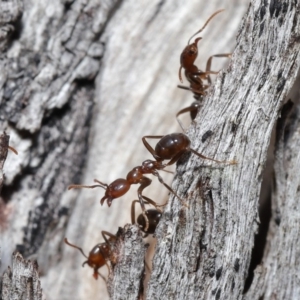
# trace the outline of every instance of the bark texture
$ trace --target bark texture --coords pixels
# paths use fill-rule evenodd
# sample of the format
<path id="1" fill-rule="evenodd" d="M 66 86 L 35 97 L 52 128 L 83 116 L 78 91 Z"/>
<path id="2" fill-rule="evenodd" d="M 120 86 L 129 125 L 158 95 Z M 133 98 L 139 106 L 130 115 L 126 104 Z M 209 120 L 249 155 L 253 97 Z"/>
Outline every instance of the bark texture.
<path id="1" fill-rule="evenodd" d="M 215 17 L 206 28 L 199 43 L 199 67 L 204 68 L 207 58 L 212 54 L 233 52 L 232 59 L 218 76 L 188 134 L 192 141 L 192 147 L 207 156 L 222 160 L 234 159 L 239 163 L 233 166 L 201 160 L 193 154 L 184 156 L 179 162 L 173 187 L 186 202 L 185 207 L 175 198 L 170 198 L 157 231 L 157 244 L 149 286 L 143 289 L 147 299 L 297 299 L 299 258 L 297 254 L 299 211 L 297 200 L 298 183 L 297 164 L 299 113 L 297 106 L 299 95 L 295 81 L 299 67 L 300 18 L 299 1 L 251 1 L 211 1 L 140 1 L 58 0 L 48 1 L 12 0 L 0 2 L 0 129 L 11 136 L 10 144 L 18 150 L 19 156 L 9 155 L 4 167 L 5 179 L 1 197 L 0 239 L 2 270 L 7 269 L 14 251 L 38 261 L 44 297 L 48 299 L 104 299 L 108 296 L 104 280 L 93 280 L 91 268 L 80 268 L 84 259 L 79 252 L 63 244 L 64 236 L 87 252 L 101 240 L 101 230 L 115 232 L 130 221 L 130 202 L 136 198 L 136 188 L 120 199 L 115 200 L 110 208 L 99 205 L 103 190 L 66 191 L 70 183 L 92 184 L 95 177 L 108 184 L 117 178 L 125 178 L 128 171 L 151 157 L 141 143 L 141 136 L 165 134 L 178 131 L 174 117 L 177 111 L 192 102 L 192 93 L 178 89 L 179 56 L 189 37 L 199 29 L 213 12 L 224 7 L 226 11 Z M 136 299 L 144 293 L 141 284 L 144 274 L 145 242 L 135 226 L 127 226 L 118 241 L 116 249 L 117 262 L 108 278 L 108 290 L 112 299 Z M 280 116 L 285 116 L 279 125 L 275 144 L 274 182 L 270 225 L 266 224 L 267 243 L 252 280 L 244 291 L 254 245 L 254 238 L 262 221 L 259 217 L 259 196 L 263 189 L 262 180 L 272 133 Z M 144 193 L 153 200 L 164 202 L 168 191 L 154 181 Z M 295 105 L 286 106 L 286 113 L 281 111 L 288 92 Z M 213 69 L 218 71 L 226 60 L 214 58 Z M 166 181 L 173 177 L 162 174 Z"/>
<path id="2" fill-rule="evenodd" d="M 3 275 L 2 279 L 1 296 L 3 300 L 42 300 L 42 292 L 38 269 L 38 264 L 29 260 L 25 260 L 20 253 L 14 253 L 12 260 L 12 268 L 9 267 Z"/>
<path id="3" fill-rule="evenodd" d="M 196 149 L 218 159 L 234 159 L 239 163 L 235 166 L 208 166 L 192 155 L 185 163 L 179 163 L 174 184 L 180 196 L 186 198 L 189 208 L 183 207 L 177 199 L 172 199 L 165 211 L 157 232 L 158 243 L 153 263 L 153 269 L 146 299 L 160 299 L 164 297 L 171 299 L 229 299 L 254 298 L 253 290 L 243 295 L 254 243 L 254 237 L 260 222 L 258 214 L 259 198 L 263 174 L 272 132 L 279 117 L 284 100 L 294 83 L 299 69 L 300 58 L 299 35 L 300 30 L 299 3 L 294 1 L 284 3 L 253 1 L 250 5 L 241 27 L 232 59 L 228 68 L 219 74 L 213 89 L 197 117 L 196 122 L 189 130 L 189 134 L 195 142 Z M 266 278 L 261 277 L 259 281 L 254 281 L 262 287 L 254 299 L 272 299 L 276 293 L 278 285 L 283 295 L 277 299 L 289 299 L 297 294 L 298 287 L 286 275 L 288 269 L 293 269 L 293 274 L 297 274 L 299 266 L 293 263 L 293 256 L 283 254 L 278 246 L 279 240 L 276 244 L 278 264 L 284 264 L 284 270 L 273 277 L 275 266 L 269 267 L 276 258 L 272 252 L 267 253 L 259 269 L 266 268 Z M 263 289 L 261 280 L 272 280 L 271 290 L 267 290 L 267 281 Z M 295 235 L 292 239 L 298 239 L 296 222 Z M 209 131 L 210 137 L 206 138 Z M 261 276 L 261 271 L 256 272 Z"/>
<path id="4" fill-rule="evenodd" d="M 146 248 L 143 241 L 143 237 L 138 227 L 134 225 L 126 225 L 123 231 L 122 229 L 116 246 L 116 254 L 118 258 L 115 267 L 114 265 L 108 279 L 108 286 L 107 286 L 109 294 L 112 299 L 138 299 L 140 295 L 143 295 L 144 265 Z"/>

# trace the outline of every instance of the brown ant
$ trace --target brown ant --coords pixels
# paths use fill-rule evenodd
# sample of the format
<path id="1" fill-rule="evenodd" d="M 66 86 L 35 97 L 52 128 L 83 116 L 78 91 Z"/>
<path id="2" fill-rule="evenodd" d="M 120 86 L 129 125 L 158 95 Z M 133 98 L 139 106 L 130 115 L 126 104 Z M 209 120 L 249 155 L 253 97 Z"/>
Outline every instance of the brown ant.
<path id="1" fill-rule="evenodd" d="M 152 180 L 143 174 L 152 174 L 157 177 L 160 182 L 171 192 L 181 200 L 177 194 L 173 190 L 170 186 L 165 183 L 157 171 L 163 169 L 168 165 L 165 165 L 160 162 L 149 160 L 145 160 L 142 165 L 134 168 L 128 173 L 126 179 L 121 178 L 117 179 L 110 184 L 103 183 L 96 179 L 93 181 L 99 184 L 93 185 L 70 185 L 67 189 L 80 188 L 93 188 L 100 187 L 106 190 L 105 194 L 100 201 L 102 206 L 106 199 L 108 206 L 111 206 L 113 200 L 122 196 L 126 194 L 132 184 L 140 184 L 137 192 L 139 201 L 142 209 L 142 213 L 146 221 L 146 225 L 145 230 L 148 230 L 149 224 L 146 212 L 145 204 L 144 201 L 149 202 L 149 198 L 142 195 L 142 191 L 151 184 Z"/>
<path id="2" fill-rule="evenodd" d="M 106 281 L 103 275 L 98 272 L 98 269 L 105 265 L 107 266 L 110 272 L 110 268 L 108 264 L 107 265 L 107 260 L 111 260 L 112 258 L 112 250 L 111 245 L 112 241 L 115 241 L 117 237 L 114 235 L 106 231 L 102 231 L 101 233 L 105 241 L 104 243 L 100 243 L 94 246 L 90 252 L 88 256 L 83 252 L 82 248 L 79 247 L 68 242 L 67 238 L 64 239 L 64 242 L 68 245 L 79 250 L 87 259 L 82 265 L 83 267 L 86 263 L 87 264 L 94 270 L 93 277 L 97 280 L 99 275 L 104 281 Z"/>
<path id="3" fill-rule="evenodd" d="M 201 71 L 194 63 L 198 55 L 198 43 L 202 38 L 200 37 L 196 38 L 193 43 L 190 44 L 191 39 L 196 35 L 203 31 L 212 18 L 216 15 L 225 10 L 221 9 L 212 14 L 206 22 L 203 27 L 190 37 L 186 46 L 181 54 L 180 59 L 179 78 L 181 82 L 183 82 L 181 72 L 183 68 L 185 71 L 185 75 L 187 79 L 190 84 L 190 87 L 179 85 L 177 86 L 180 88 L 192 91 L 194 93 L 194 97 L 197 101 L 193 103 L 190 107 L 185 109 L 181 111 L 181 113 L 190 111 L 191 117 L 194 120 L 196 116 L 200 107 L 199 101 L 202 101 L 204 95 L 206 95 L 206 91 L 211 84 L 211 80 L 210 75 L 219 73 L 215 71 L 211 71 L 211 65 L 213 57 L 231 57 L 231 54 L 218 54 L 210 56 L 207 62 L 205 71 Z M 207 81 L 207 85 L 203 83 L 204 80 Z"/>
<path id="4" fill-rule="evenodd" d="M 93 180 L 99 184 L 93 185 L 70 185 L 67 189 L 80 188 L 93 188 L 100 187 L 106 190 L 104 196 L 100 201 L 102 206 L 106 199 L 109 207 L 113 200 L 126 194 L 132 184 L 140 184 L 137 192 L 139 201 L 142 209 L 142 213 L 146 221 L 145 231 L 147 231 L 149 227 L 149 221 L 146 213 L 145 204 L 145 200 L 149 202 L 149 199 L 142 195 L 142 191 L 151 184 L 152 180 L 143 175 L 146 174 L 151 174 L 157 177 L 160 182 L 183 203 L 184 202 L 169 185 L 167 185 L 157 171 L 162 170 L 178 161 L 183 154 L 190 151 L 199 157 L 220 163 L 236 164 L 236 161 L 222 161 L 209 158 L 196 151 L 190 147 L 191 142 L 187 135 L 180 133 L 174 133 L 163 136 L 144 136 L 142 140 L 146 148 L 153 156 L 155 160 L 147 160 L 142 163 L 142 165 L 134 168 L 128 173 L 126 179 L 121 178 L 117 179 L 110 184 L 103 183 L 96 179 Z M 146 138 L 151 139 L 160 139 L 154 150 L 147 141 Z M 164 160 L 169 160 L 169 163 L 163 163 Z"/>
<path id="5" fill-rule="evenodd" d="M 145 233 L 144 237 L 146 237 L 150 234 L 154 234 L 154 233 L 162 215 L 162 212 L 157 208 L 160 206 L 164 206 L 162 205 L 158 205 L 152 200 L 144 196 L 144 200 L 145 204 L 152 204 L 157 209 L 149 209 L 145 211 L 147 218 L 146 220 L 143 214 L 140 214 L 137 218 L 137 220 L 135 220 L 135 204 L 140 201 L 135 199 L 132 203 L 131 208 L 131 216 L 132 224 L 136 224 L 137 222 L 139 229 Z M 147 228 L 147 219 L 150 225 Z"/>

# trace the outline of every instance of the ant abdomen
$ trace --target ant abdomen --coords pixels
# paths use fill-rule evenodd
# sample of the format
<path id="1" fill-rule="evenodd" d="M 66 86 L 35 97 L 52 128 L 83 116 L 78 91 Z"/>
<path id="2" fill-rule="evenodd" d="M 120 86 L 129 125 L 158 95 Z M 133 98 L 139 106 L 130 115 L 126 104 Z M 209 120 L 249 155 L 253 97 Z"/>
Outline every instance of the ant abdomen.
<path id="1" fill-rule="evenodd" d="M 140 214 L 137 219 L 137 223 L 141 230 L 147 234 L 154 234 L 154 233 L 162 215 L 162 213 L 156 209 L 150 209 L 146 211 L 146 216 L 148 217 L 149 223 L 148 229 L 146 231 L 146 222 L 143 214 Z"/>
<path id="2" fill-rule="evenodd" d="M 163 136 L 157 144 L 155 148 L 155 152 L 156 154 L 160 159 L 167 160 L 171 159 L 180 153 L 184 152 L 189 148 L 190 144 L 191 143 L 189 139 L 185 134 L 181 133 L 174 133 Z"/>

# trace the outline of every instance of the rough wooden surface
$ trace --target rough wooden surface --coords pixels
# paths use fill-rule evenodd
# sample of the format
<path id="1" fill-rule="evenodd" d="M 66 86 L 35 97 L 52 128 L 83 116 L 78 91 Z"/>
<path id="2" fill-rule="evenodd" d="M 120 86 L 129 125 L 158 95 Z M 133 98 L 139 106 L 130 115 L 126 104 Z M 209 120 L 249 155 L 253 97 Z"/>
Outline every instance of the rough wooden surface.
<path id="1" fill-rule="evenodd" d="M 7 36 L 5 50 L 1 55 L 1 129 L 7 128 L 12 143 L 19 151 L 19 156 L 10 160 L 5 171 L 7 184 L 2 195 L 9 213 L 1 233 L 2 259 L 2 271 L 10 264 L 11 254 L 16 248 L 26 256 L 30 255 L 38 260 L 44 293 L 47 299 L 97 299 L 100 294 L 103 300 L 107 292 L 103 282 L 93 280 L 90 268 L 81 268 L 82 256 L 73 249 L 69 249 L 62 243 L 65 236 L 88 252 L 101 238 L 101 230 L 115 232 L 118 227 L 130 222 L 129 206 L 136 197 L 135 189 L 125 197 L 116 201 L 111 208 L 100 207 L 98 200 L 104 191 L 67 191 L 66 186 L 71 183 L 91 183 L 94 177 L 109 183 L 116 178 L 125 176 L 130 169 L 150 157 L 140 141 L 144 134 L 162 134 L 174 131 L 177 127 L 174 116 L 178 110 L 191 102 L 192 95 L 176 87 L 178 82 L 179 55 L 191 34 L 201 26 L 211 13 L 223 7 L 227 12 L 210 24 L 201 44 L 199 64 L 203 66 L 208 56 L 214 53 L 230 52 L 234 46 L 238 25 L 247 6 L 247 1 L 236 3 L 217 1 L 202 4 L 197 1 L 160 1 L 144 2 L 128 1 L 120 2 L 78 1 L 0 1 L 4 5 L 10 6 L 13 18 L 0 26 L 11 25 L 12 34 Z M 146 195 L 158 201 L 166 199 L 167 190 L 154 182 Z"/>
<path id="2" fill-rule="evenodd" d="M 29 260 L 24 259 L 20 253 L 14 253 L 12 259 L 12 268 L 8 267 L 8 268 L 3 275 L 2 281 L 1 292 L 1 300 L 42 300 L 42 292 L 38 269 L 38 264 Z"/>
<path id="3" fill-rule="evenodd" d="M 199 161 L 193 154 L 183 163 L 179 164 L 174 185 L 180 196 L 186 198 L 189 205 L 188 210 L 176 199 L 172 199 L 167 206 L 157 232 L 158 242 L 153 264 L 153 270 L 146 299 L 242 299 L 254 241 L 254 236 L 259 226 L 258 209 L 263 172 L 272 131 L 280 114 L 284 99 L 293 85 L 299 69 L 300 57 L 299 32 L 300 32 L 299 3 L 292 1 L 282 4 L 278 2 L 253 1 L 243 21 L 231 62 L 227 69 L 219 74 L 211 94 L 207 98 L 203 107 L 189 133 L 197 150 L 217 159 L 236 159 L 239 163 L 235 166 L 222 166 Z M 297 285 L 290 282 L 289 277 L 284 275 L 288 269 L 287 259 L 283 259 L 284 269 L 274 278 L 268 271 L 266 279 L 272 280 L 272 285 L 267 282 L 256 299 L 272 299 L 277 286 L 285 286 L 278 299 L 296 299 L 288 296 L 297 295 Z M 297 222 L 295 225 L 295 234 L 292 239 L 299 239 Z M 212 136 L 204 141 L 207 132 L 211 132 Z M 274 257 L 266 263 L 266 267 L 274 262 Z M 291 259 L 290 255 L 283 254 L 280 249 L 279 253 Z M 291 170 L 292 174 L 299 179 L 299 175 Z M 279 242 L 275 242 L 277 251 Z M 279 280 L 286 283 L 279 285 Z"/>
<path id="4" fill-rule="evenodd" d="M 111 299 L 121 300 L 122 299 L 134 300 L 139 298 L 139 295 L 142 295 L 143 291 L 143 284 L 145 268 L 145 256 L 146 248 L 143 241 L 143 235 L 136 225 L 126 225 L 118 240 L 116 247 L 117 251 L 118 260 L 116 265 L 113 269 L 108 279 L 108 291 Z"/>
<path id="5" fill-rule="evenodd" d="M 299 276 L 300 266 L 299 255 L 300 243 L 299 238 L 300 234 L 299 229 L 300 222 L 299 203 L 299 192 L 300 186 L 299 169 L 300 159 L 299 154 L 300 114 L 299 105 L 292 110 L 290 118 L 285 116 L 286 126 L 282 121 L 278 129 L 274 168 L 275 174 L 275 178 L 272 199 L 272 219 L 268 236 L 268 243 L 264 257 L 264 266 L 266 269 L 265 292 L 265 298 L 270 299 L 297 299 L 300 293 Z M 300 99 L 298 98 L 298 104 Z"/>
<path id="6" fill-rule="evenodd" d="M 178 130 L 174 117 L 177 111 L 192 102 L 192 93 L 177 89 L 178 79 L 179 56 L 191 34 L 198 30 L 212 13 L 221 8 L 227 9 L 209 24 L 200 43 L 200 58 L 197 63 L 202 69 L 209 55 L 232 52 L 236 44 L 235 37 L 243 15 L 248 5 L 247 1 L 168 1 L 137 2 L 131 0 L 106 2 L 81 0 L 69 1 L 16 1 L 0 1 L 0 44 L 1 48 L 0 105 L 1 130 L 7 129 L 13 146 L 19 150 L 19 157 L 9 156 L 5 165 L 6 182 L 2 196 L 8 217 L 1 224 L 0 246 L 3 270 L 10 264 L 11 253 L 16 249 L 38 260 L 42 277 L 43 292 L 47 299 L 104 299 L 107 293 L 104 283 L 93 279 L 89 268 L 81 268 L 82 256 L 73 249 L 69 249 L 62 243 L 65 236 L 87 251 L 100 241 L 101 230 L 115 232 L 118 227 L 130 222 L 129 206 L 136 197 L 136 190 L 115 201 L 111 208 L 101 207 L 98 200 L 103 194 L 102 190 L 65 191 L 69 183 L 92 183 L 94 177 L 108 183 L 117 178 L 126 176 L 128 171 L 150 157 L 139 139 L 145 134 L 165 134 Z M 171 200 L 158 231 L 158 247 L 148 294 L 149 298 L 169 297 L 173 299 L 192 298 L 241 299 L 248 270 L 255 233 L 259 225 L 257 207 L 270 136 L 280 112 L 284 98 L 290 90 L 299 66 L 299 46 L 298 1 L 281 2 L 272 0 L 252 3 L 238 35 L 239 42 L 229 66 L 218 78 L 195 124 L 188 130 L 195 148 L 207 155 L 220 159 L 237 159 L 238 165 L 225 167 L 200 160 L 191 154 L 187 167 L 184 163 L 187 157 L 179 164 L 175 185 L 189 204 L 189 208 L 181 207 L 176 199 Z M 272 262 L 277 241 L 270 232 L 268 247 L 265 252 L 264 265 L 257 267 L 252 285 L 244 297 L 272 299 L 276 296 L 274 277 L 265 270 Z M 156 201 L 165 200 L 167 192 L 161 185 L 153 184 L 144 193 Z M 213 68 L 218 70 L 226 60 L 216 60 Z M 277 281 L 287 282 L 283 271 L 278 273 Z M 132 250 L 143 248 L 137 243 L 132 245 Z M 209 131 L 214 134 L 209 137 L 201 139 Z M 288 208 L 282 216 L 290 216 Z"/>

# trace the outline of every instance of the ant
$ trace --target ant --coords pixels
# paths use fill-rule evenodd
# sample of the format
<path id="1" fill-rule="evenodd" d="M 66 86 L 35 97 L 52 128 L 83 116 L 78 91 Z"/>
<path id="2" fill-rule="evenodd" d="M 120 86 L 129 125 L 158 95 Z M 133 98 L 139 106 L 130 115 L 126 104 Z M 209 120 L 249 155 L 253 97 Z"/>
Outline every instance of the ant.
<path id="1" fill-rule="evenodd" d="M 145 232 L 144 238 L 148 236 L 150 234 L 154 234 L 154 233 L 162 215 L 162 212 L 157 208 L 160 206 L 165 206 L 163 205 L 158 205 L 152 200 L 144 196 L 145 204 L 152 204 L 157 209 L 149 209 L 145 211 L 149 224 L 148 229 L 147 226 L 147 221 L 142 213 L 137 218 L 137 220 L 135 220 L 135 204 L 140 201 L 135 199 L 132 203 L 131 208 L 131 216 L 132 224 L 137 224 L 141 231 Z"/>
<path id="2" fill-rule="evenodd" d="M 93 185 L 70 185 L 68 188 L 69 190 L 75 188 L 93 188 L 100 187 L 106 190 L 105 194 L 100 201 L 102 206 L 106 199 L 109 207 L 111 206 L 113 200 L 122 196 L 126 194 L 132 184 L 140 184 L 137 192 L 140 205 L 142 209 L 142 213 L 146 221 L 145 229 L 147 232 L 149 225 L 149 221 L 147 215 L 145 206 L 145 202 L 149 202 L 150 199 L 142 195 L 143 190 L 151 184 L 152 180 L 143 174 L 152 174 L 157 177 L 160 182 L 171 192 L 177 197 L 181 200 L 177 194 L 173 190 L 170 186 L 165 183 L 157 171 L 158 170 L 164 169 L 167 165 L 150 160 L 145 160 L 142 165 L 134 168 L 128 173 L 126 179 L 121 178 L 117 179 L 110 184 L 103 183 L 96 179 L 93 181 L 99 184 Z"/>
<path id="3" fill-rule="evenodd" d="M 64 241 L 66 244 L 74 248 L 79 250 L 87 260 L 82 264 L 82 268 L 85 264 L 88 264 L 94 270 L 93 277 L 97 280 L 99 275 L 105 282 L 106 280 L 103 275 L 98 272 L 98 269 L 105 265 L 108 267 L 109 272 L 110 272 L 110 268 L 108 264 L 107 265 L 107 260 L 111 260 L 112 256 L 112 249 L 111 245 L 113 240 L 114 242 L 117 238 L 116 236 L 106 231 L 102 231 L 101 234 L 105 241 L 104 243 L 100 243 L 94 246 L 91 251 L 90 251 L 88 256 L 83 252 L 82 248 L 72 244 L 65 238 Z"/>
<path id="4" fill-rule="evenodd" d="M 106 199 L 108 206 L 111 206 L 113 200 L 126 194 L 132 184 L 140 184 L 137 192 L 139 201 L 142 209 L 142 213 L 146 221 L 145 231 L 147 231 L 149 227 L 149 221 L 146 213 L 145 202 L 149 202 L 149 198 L 142 195 L 142 191 L 151 184 L 152 180 L 143 175 L 146 174 L 151 174 L 157 177 L 160 182 L 183 203 L 184 202 L 169 185 L 167 185 L 157 171 L 162 170 L 178 161 L 183 154 L 190 151 L 199 157 L 220 163 L 236 164 L 236 161 L 222 161 L 209 158 L 196 151 L 190 147 L 191 142 L 187 135 L 180 133 L 174 133 L 163 136 L 144 136 L 142 139 L 144 145 L 153 156 L 155 160 L 145 160 L 142 165 L 134 168 L 128 173 L 126 179 L 121 178 L 117 179 L 108 185 L 96 179 L 93 181 L 99 184 L 93 185 L 70 185 L 67 189 L 80 188 L 93 188 L 100 187 L 106 190 L 104 195 L 100 201 L 102 206 Z M 156 145 L 155 149 L 148 143 L 146 139 L 160 139 Z M 163 163 L 164 160 L 169 160 L 169 163 Z"/>
<path id="5" fill-rule="evenodd" d="M 206 95 L 206 91 L 212 83 L 210 76 L 212 74 L 219 74 L 215 71 L 211 71 L 211 65 L 213 57 L 231 57 L 231 54 L 218 54 L 210 56 L 207 62 L 205 71 L 201 71 L 194 63 L 198 55 L 198 42 L 203 38 L 201 37 L 196 38 L 193 43 L 190 44 L 191 39 L 198 34 L 203 31 L 212 18 L 224 10 L 225 9 L 221 9 L 212 14 L 206 22 L 203 27 L 190 37 L 186 46 L 181 54 L 180 59 L 179 78 L 181 82 L 183 82 L 181 72 L 183 68 L 185 71 L 185 75 L 187 79 L 191 86 L 189 87 L 178 85 L 179 88 L 189 90 L 194 93 L 194 97 L 197 101 L 193 103 L 190 107 L 182 110 L 181 113 L 190 111 L 191 117 L 193 121 L 197 114 L 200 107 L 200 102 L 204 99 L 202 97 Z M 207 85 L 203 83 L 204 80 L 207 81 Z"/>

